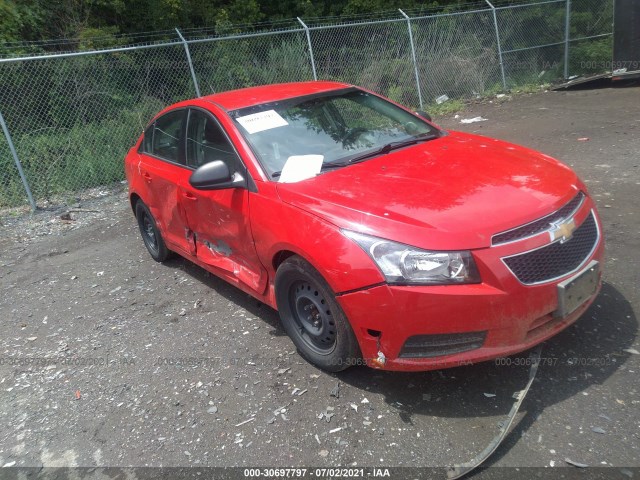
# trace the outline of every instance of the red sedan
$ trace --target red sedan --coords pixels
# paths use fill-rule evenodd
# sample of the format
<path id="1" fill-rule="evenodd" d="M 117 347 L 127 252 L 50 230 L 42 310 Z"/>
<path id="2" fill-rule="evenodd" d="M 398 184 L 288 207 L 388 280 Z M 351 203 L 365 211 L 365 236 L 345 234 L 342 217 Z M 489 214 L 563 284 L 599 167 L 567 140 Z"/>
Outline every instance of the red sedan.
<path id="1" fill-rule="evenodd" d="M 585 186 L 570 168 L 544 154 L 498 140 L 440 129 L 424 114 L 415 113 L 364 89 L 336 82 L 307 82 L 256 87 L 216 94 L 171 105 L 157 115 L 125 158 L 131 201 L 145 245 L 155 261 L 163 261 L 174 251 L 278 310 L 283 326 L 303 357 L 321 368 L 335 372 L 357 363 L 390 370 L 427 370 L 486 360 L 522 351 L 560 332 L 582 315 L 599 291 L 604 247 L 599 216 Z"/>

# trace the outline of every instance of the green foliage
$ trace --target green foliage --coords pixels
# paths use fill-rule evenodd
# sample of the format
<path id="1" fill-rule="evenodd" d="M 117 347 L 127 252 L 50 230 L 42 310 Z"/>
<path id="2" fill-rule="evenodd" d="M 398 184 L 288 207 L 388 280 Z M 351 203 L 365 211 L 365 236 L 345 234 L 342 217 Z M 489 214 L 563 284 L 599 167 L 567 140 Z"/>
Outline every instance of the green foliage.
<path id="1" fill-rule="evenodd" d="M 37 199 L 48 198 L 64 191 L 74 191 L 123 179 L 122 162 L 124 155 L 151 117 L 169 103 L 193 96 L 193 88 L 181 45 L 157 49 L 151 54 L 149 50 L 6 64 L 0 68 L 0 104 L 33 194 Z M 4 138 L 0 139 L 0 206 L 12 205 L 24 201 L 24 194 L 13 160 L 3 146 Z"/>
<path id="2" fill-rule="evenodd" d="M 613 37 L 605 37 L 607 38 L 592 39 L 575 42 L 572 44 L 570 52 L 570 70 L 571 74 L 595 74 L 604 72 L 610 69 L 612 57 L 612 51 Z"/>
<path id="3" fill-rule="evenodd" d="M 260 7 L 257 0 L 233 0 L 228 8 L 230 16 L 233 23 L 239 23 L 248 24 L 255 23 L 262 20 L 263 16 L 260 11 Z"/>
<path id="4" fill-rule="evenodd" d="M 380 58 L 374 62 L 370 62 L 358 73 L 354 67 L 352 74 L 356 84 L 366 85 L 369 88 L 386 96 L 399 103 L 407 105 L 417 105 L 418 102 L 413 65 L 409 57 L 405 55 L 405 58 Z"/>
<path id="5" fill-rule="evenodd" d="M 122 158 L 151 117 L 165 106 L 196 94 L 182 44 L 153 48 L 65 58 L 7 63 L 0 65 L 0 110 L 6 119 L 35 198 L 43 198 L 123 179 Z M 439 3 L 421 4 L 416 0 L 396 2 L 353 0 L 285 0 L 278 2 L 251 0 L 0 0 L 0 42 L 61 37 L 73 38 L 70 44 L 22 47 L 21 53 L 42 53 L 47 50 L 68 49 L 90 50 L 136 42 L 146 37 L 133 36 L 134 32 L 168 30 L 148 38 L 177 40 L 172 28 L 214 26 L 219 34 L 241 33 L 247 29 L 236 25 L 299 16 L 305 18 L 403 8 L 435 6 Z M 463 108 L 463 98 L 492 95 L 503 90 L 493 19 L 488 8 L 484 12 L 420 18 L 411 21 L 424 108 L 434 115 L 450 114 Z M 343 27 L 311 30 L 315 63 L 320 78 L 362 85 L 417 110 L 419 103 L 406 21 L 347 25 Z M 256 85 L 312 79 L 312 73 L 306 36 L 301 31 L 229 39 L 225 37 L 190 45 L 195 71 L 203 94 Z M 507 83 L 511 91 L 536 91 L 540 85 L 562 78 L 564 67 L 564 3 L 554 2 L 497 11 L 502 47 L 506 52 L 503 59 Z M 582 36 L 604 34 L 611 24 L 609 8 L 594 0 L 573 1 L 570 59 L 570 75 L 601 71 L 611 57 L 612 37 L 578 40 Z M 24 192 L 4 139 L 0 136 L 0 207 L 23 202 Z M 452 99 L 437 106 L 432 102 L 443 93 Z M 20 53 L 13 46 L 0 44 L 0 52 Z M 454 8 L 458 1 L 439 1 Z"/>
<path id="6" fill-rule="evenodd" d="M 522 84 L 512 89 L 511 88 L 511 92 L 517 94 L 526 94 L 537 93 L 542 91 L 549 87 L 549 84 L 541 83 L 531 83 L 529 84 Z"/>
<path id="7" fill-rule="evenodd" d="M 342 13 L 347 15 L 367 13 L 378 11 L 390 10 L 394 10 L 398 8 L 409 9 L 415 6 L 415 0 L 349 0 L 345 6 Z"/>
<path id="8" fill-rule="evenodd" d="M 425 106 L 424 110 L 432 116 L 436 117 L 448 115 L 461 111 L 465 108 L 465 104 L 462 100 L 456 99 L 454 100 L 450 100 L 440 104 L 433 103 Z"/>
<path id="9" fill-rule="evenodd" d="M 284 34 L 271 37 L 257 37 L 238 40 L 221 40 L 209 43 L 192 45 L 191 52 L 201 86 L 203 93 L 210 93 L 250 86 L 312 79 L 312 74 L 306 44 L 302 36 L 293 34 Z"/>
<path id="10" fill-rule="evenodd" d="M 93 123 L 78 123 L 68 128 L 58 127 L 43 129 L 13 137 L 16 149 L 20 154 L 20 160 L 34 197 L 38 199 L 49 199 L 53 196 L 86 188 L 109 184 L 124 179 L 123 160 L 126 153 L 142 130 L 146 123 L 162 106 L 157 100 L 147 99 L 142 103 L 137 105 L 135 110 L 124 110 L 112 118 Z M 24 199 L 24 191 L 15 167 L 9 155 L 2 155 L 0 163 L 0 172 L 7 174 L 4 178 L 6 183 L 0 191 L 0 207 L 15 205 Z M 0 173 L 0 182 L 4 179 Z"/>
<path id="11" fill-rule="evenodd" d="M 13 159 L 9 151 L 8 146 L 4 140 L 4 138 L 0 138 L 0 208 L 8 206 L 20 205 L 22 203 L 26 202 L 26 194 Z"/>
<path id="12" fill-rule="evenodd" d="M 103 48 L 118 47 L 122 40 L 114 36 L 119 33 L 119 31 L 117 26 L 111 26 L 107 27 L 91 27 L 83 29 L 78 35 L 78 46 L 79 50 L 93 50 Z"/>
<path id="13" fill-rule="evenodd" d="M 5 42 L 18 40 L 20 33 L 21 21 L 19 12 L 17 6 L 13 2 L 6 0 L 0 0 L 0 18 L 4 19 L 0 23 L 0 41 Z"/>
<path id="14" fill-rule="evenodd" d="M 30 0 L 21 1 L 9 0 L 0 0 L 0 38 L 0 42 L 14 42 L 22 40 L 30 40 L 33 35 L 44 22 L 45 17 L 42 6 L 36 1 Z"/>
<path id="15" fill-rule="evenodd" d="M 311 78 L 310 60 L 307 51 L 307 47 L 301 37 L 292 40 L 283 42 L 279 45 L 275 45 L 269 49 L 263 68 L 257 69 L 259 74 L 256 84 L 264 84 L 284 82 L 296 79 L 302 80 Z"/>
<path id="16" fill-rule="evenodd" d="M 415 38 L 417 55 L 420 60 L 420 76 L 423 87 L 423 97 L 429 102 L 444 94 L 451 98 L 468 96 L 478 94 L 493 86 L 499 78 L 500 72 L 492 15 L 488 11 L 480 14 L 467 14 L 438 17 L 417 21 Z"/>

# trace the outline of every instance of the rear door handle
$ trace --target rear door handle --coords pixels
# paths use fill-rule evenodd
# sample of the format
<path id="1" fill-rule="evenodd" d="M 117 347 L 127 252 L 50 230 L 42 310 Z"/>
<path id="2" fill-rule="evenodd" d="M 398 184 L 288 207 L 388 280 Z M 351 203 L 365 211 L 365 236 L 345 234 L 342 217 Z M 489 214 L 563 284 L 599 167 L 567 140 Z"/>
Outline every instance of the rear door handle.
<path id="1" fill-rule="evenodd" d="M 144 172 L 142 175 L 145 180 L 149 183 L 152 181 L 152 177 L 148 172 Z"/>

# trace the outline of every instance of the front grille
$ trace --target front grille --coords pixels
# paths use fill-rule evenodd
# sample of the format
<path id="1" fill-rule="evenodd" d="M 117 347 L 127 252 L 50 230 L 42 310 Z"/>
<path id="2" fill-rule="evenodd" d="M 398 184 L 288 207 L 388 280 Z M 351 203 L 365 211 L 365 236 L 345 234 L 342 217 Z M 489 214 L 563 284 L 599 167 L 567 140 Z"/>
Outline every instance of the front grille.
<path id="1" fill-rule="evenodd" d="M 535 221 L 508 231 L 497 234 L 492 237 L 492 245 L 498 245 L 523 239 L 543 232 L 549 229 L 552 223 L 568 218 L 574 214 L 580 207 L 584 199 L 585 195 L 580 191 L 571 201 L 555 212 L 539 219 Z"/>
<path id="2" fill-rule="evenodd" d="M 402 348 L 399 357 L 404 358 L 428 358 L 454 354 L 480 348 L 484 342 L 487 332 L 482 330 L 481 332 L 456 333 L 448 334 L 420 335 L 409 337 Z"/>
<path id="3" fill-rule="evenodd" d="M 503 260 L 507 266 L 511 270 L 521 283 L 529 285 L 557 279 L 578 269 L 588 258 L 592 252 L 598 240 L 598 230 L 593 211 L 579 228 L 575 230 L 572 237 L 563 243 L 557 241 L 544 247 L 528 252 L 504 258 Z"/>

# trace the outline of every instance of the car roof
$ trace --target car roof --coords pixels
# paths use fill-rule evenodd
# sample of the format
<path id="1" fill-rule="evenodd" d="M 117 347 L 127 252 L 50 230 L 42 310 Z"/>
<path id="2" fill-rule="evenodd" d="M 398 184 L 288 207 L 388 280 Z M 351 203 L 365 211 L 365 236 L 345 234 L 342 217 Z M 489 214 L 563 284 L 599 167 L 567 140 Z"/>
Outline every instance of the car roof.
<path id="1" fill-rule="evenodd" d="M 274 84 L 233 90 L 214 94 L 203 97 L 199 100 L 207 100 L 215 103 L 227 110 L 233 110 L 264 103 L 282 100 L 295 97 L 325 92 L 350 87 L 351 85 L 339 82 L 325 81 L 308 81 L 306 82 L 301 82 Z"/>

